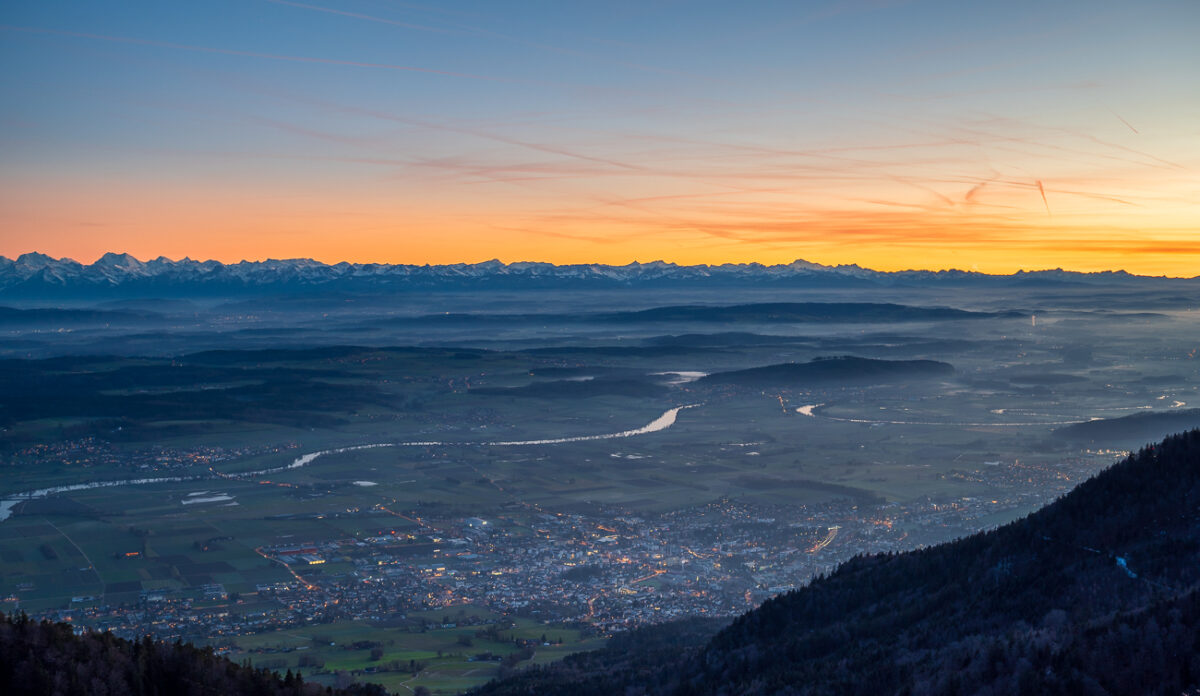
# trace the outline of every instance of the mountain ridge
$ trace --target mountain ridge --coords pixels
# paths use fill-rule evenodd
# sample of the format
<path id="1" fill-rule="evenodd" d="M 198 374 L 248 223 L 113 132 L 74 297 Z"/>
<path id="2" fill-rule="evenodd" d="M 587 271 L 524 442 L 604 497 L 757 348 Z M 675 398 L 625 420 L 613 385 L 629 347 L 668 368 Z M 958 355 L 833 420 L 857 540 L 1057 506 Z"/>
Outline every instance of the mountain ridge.
<path id="1" fill-rule="evenodd" d="M 1000 275 L 958 270 L 875 271 L 854 264 L 831 266 L 799 260 L 786 264 L 765 265 L 758 263 L 707 265 L 683 265 L 662 261 L 621 265 L 491 261 L 434 265 L 337 262 L 331 265 L 306 258 L 223 263 L 215 260 L 171 259 L 161 256 L 144 262 L 126 253 L 108 252 L 90 264 L 30 251 L 14 260 L 0 255 L 0 296 L 23 298 L 53 298 L 80 295 L 118 297 L 149 293 L 167 296 L 192 295 L 228 296 L 317 292 L 398 292 L 425 290 L 668 287 L 697 285 L 743 287 L 902 287 L 930 285 L 996 287 L 1013 286 L 1200 285 L 1200 278 L 1171 278 L 1163 276 L 1137 276 L 1123 271 L 1079 272 L 1051 269 Z"/>

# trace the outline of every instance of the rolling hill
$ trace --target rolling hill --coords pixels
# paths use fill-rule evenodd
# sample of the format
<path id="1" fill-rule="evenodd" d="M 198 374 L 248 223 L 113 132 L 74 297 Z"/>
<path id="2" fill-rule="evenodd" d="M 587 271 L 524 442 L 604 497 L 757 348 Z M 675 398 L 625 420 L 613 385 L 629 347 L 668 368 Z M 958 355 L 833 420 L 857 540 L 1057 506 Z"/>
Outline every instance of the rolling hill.
<path id="1" fill-rule="evenodd" d="M 815 359 L 806 363 L 784 363 L 732 371 L 716 372 L 698 380 L 703 384 L 728 384 L 744 386 L 806 387 L 836 385 L 856 386 L 947 378 L 954 374 L 954 366 L 943 362 L 927 360 L 903 360 L 897 361 L 844 356 Z"/>
<path id="2" fill-rule="evenodd" d="M 1144 442 L 1162 437 L 1166 433 L 1200 427 L 1200 409 L 1176 409 L 1178 410 L 1138 413 L 1121 417 L 1088 421 L 1058 428 L 1054 432 L 1055 436 L 1068 441 L 1107 445 L 1118 445 L 1129 442 Z"/>

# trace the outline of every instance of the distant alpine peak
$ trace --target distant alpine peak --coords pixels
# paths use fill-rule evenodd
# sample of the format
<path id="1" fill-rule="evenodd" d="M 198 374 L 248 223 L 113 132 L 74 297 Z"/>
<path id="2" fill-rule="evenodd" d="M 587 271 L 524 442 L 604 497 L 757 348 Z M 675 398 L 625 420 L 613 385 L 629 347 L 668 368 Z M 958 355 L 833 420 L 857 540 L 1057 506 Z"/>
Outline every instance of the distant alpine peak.
<path id="1" fill-rule="evenodd" d="M 786 264 L 737 263 L 686 265 L 660 260 L 614 265 L 592 263 L 560 265 L 530 261 L 507 263 L 494 259 L 476 263 L 429 265 L 340 262 L 329 264 L 308 258 L 272 259 L 226 264 L 215 260 L 171 259 L 162 256 L 144 262 L 127 253 L 108 252 L 89 265 L 32 251 L 13 260 L 0 256 L 0 296 L 11 298 L 245 296 L 332 292 L 363 293 L 451 290 L 653 287 L 694 286 L 719 287 L 917 287 L 921 286 L 1094 285 L 1144 283 L 1182 283 L 1195 288 L 1200 279 L 1147 278 L 1120 271 L 1081 273 L 1061 270 L 1023 271 L 1010 275 L 992 275 L 971 271 L 916 271 L 880 272 L 852 264 L 832 266 L 799 259 Z"/>
<path id="2" fill-rule="evenodd" d="M 66 258 L 59 260 L 38 252 L 31 252 L 20 255 L 15 262 L 16 265 L 36 270 L 43 268 L 48 265 L 58 262 L 73 262 L 73 260 Z"/>
<path id="3" fill-rule="evenodd" d="M 139 267 L 143 265 L 143 263 L 128 253 L 105 252 L 93 265 L 112 266 Z"/>
<path id="4" fill-rule="evenodd" d="M 106 270 L 106 275 L 110 277 L 115 274 L 141 275 L 145 273 L 145 264 L 129 254 L 108 252 L 91 264 L 89 268 Z"/>

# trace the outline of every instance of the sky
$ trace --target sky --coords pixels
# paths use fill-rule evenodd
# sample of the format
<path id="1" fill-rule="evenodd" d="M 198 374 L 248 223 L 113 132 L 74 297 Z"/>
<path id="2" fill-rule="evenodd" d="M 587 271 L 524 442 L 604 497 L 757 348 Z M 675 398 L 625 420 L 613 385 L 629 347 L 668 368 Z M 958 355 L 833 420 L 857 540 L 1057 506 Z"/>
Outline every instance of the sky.
<path id="1" fill-rule="evenodd" d="M 1194 0 L 983 2 L 836 0 L 775 2 L 547 1 L 409 3 L 390 0 L 119 0 L 9 0 L 0 11 L 0 256 L 36 251 L 88 263 L 107 251 L 226 261 L 308 257 L 327 262 L 452 263 L 489 260 L 619 264 L 660 259 L 682 264 L 810 261 L 890 270 L 955 268 L 995 273 L 1056 267 L 1192 277 L 1200 274 L 1200 4 Z"/>

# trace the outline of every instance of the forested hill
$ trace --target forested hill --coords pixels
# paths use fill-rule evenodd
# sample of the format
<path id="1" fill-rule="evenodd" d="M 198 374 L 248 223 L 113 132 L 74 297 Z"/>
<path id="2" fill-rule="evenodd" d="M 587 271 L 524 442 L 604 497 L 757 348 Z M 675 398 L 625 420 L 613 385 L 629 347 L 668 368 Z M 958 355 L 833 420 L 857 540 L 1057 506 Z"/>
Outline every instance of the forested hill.
<path id="1" fill-rule="evenodd" d="M 668 626 L 624 638 L 621 649 L 570 658 L 564 663 L 484 687 L 485 694 L 843 694 L 1180 694 L 1200 686 L 1200 431 L 1191 431 L 1147 448 L 1084 483 L 1059 501 L 1017 522 L 954 542 L 912 552 L 856 558 L 805 588 L 775 598 L 739 618 L 698 649 L 682 648 L 649 662 L 630 655 L 675 629 Z"/>
<path id="2" fill-rule="evenodd" d="M 709 374 L 698 380 L 702 384 L 730 384 L 746 386 L 767 386 L 790 385 L 814 386 L 829 385 L 860 385 L 894 383 L 948 378 L 954 374 L 954 367 L 947 363 L 930 360 L 889 360 L 862 358 L 853 356 L 818 357 L 806 363 L 785 363 Z"/>
<path id="3" fill-rule="evenodd" d="M 356 685 L 346 690 L 332 690 L 316 684 L 307 684 L 289 671 L 285 676 L 236 664 L 207 650 L 184 644 L 150 641 L 130 642 L 105 633 L 86 633 L 76 636 L 71 625 L 31 621 L 22 615 L 15 618 L 0 615 L 0 693 L 9 696 L 62 696 L 75 695 L 98 696 L 209 696 L 385 696 L 387 692 L 376 685 Z"/>
<path id="4" fill-rule="evenodd" d="M 1164 411 L 1136 413 L 1131 415 L 1087 421 L 1058 428 L 1054 432 L 1055 437 L 1079 443 L 1086 443 L 1115 445 L 1125 442 L 1142 442 L 1159 437 L 1164 433 L 1175 432 L 1200 426 L 1200 408 L 1166 410 Z"/>

